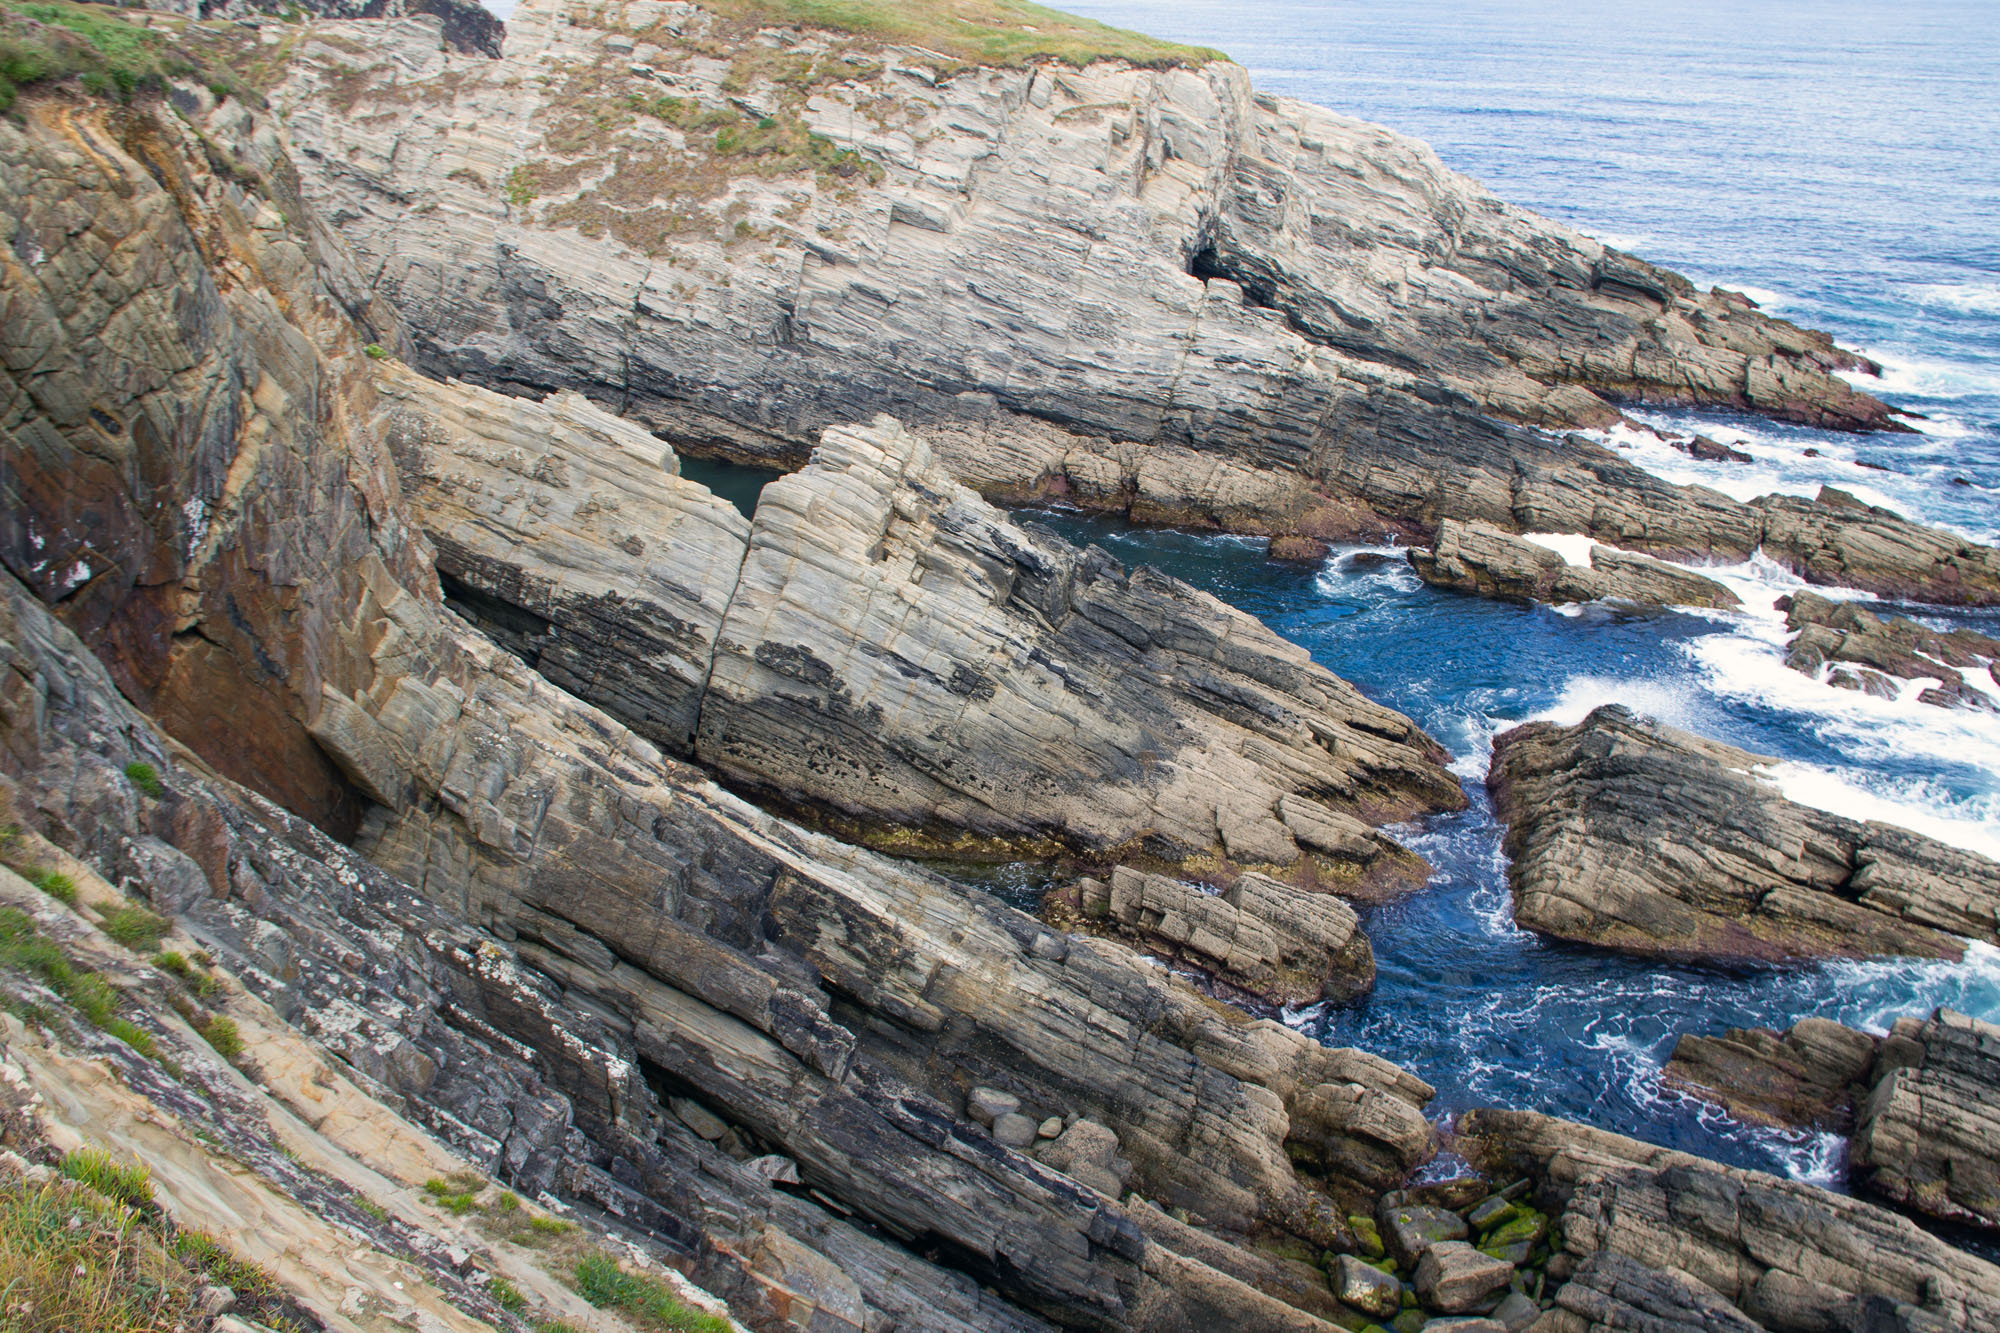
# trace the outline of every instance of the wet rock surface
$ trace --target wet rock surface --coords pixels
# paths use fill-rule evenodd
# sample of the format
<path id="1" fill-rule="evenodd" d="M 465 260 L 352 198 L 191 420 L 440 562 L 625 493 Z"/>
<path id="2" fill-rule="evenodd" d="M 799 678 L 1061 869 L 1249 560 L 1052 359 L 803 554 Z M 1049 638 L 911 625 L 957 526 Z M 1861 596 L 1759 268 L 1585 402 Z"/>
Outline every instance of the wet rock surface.
<path id="1" fill-rule="evenodd" d="M 571 387 L 612 399 L 690 452 L 796 467 L 824 428 L 889 411 L 929 433 L 952 475 L 994 499 L 1050 498 L 1160 521 L 1311 540 L 1429 534 L 1442 517 L 1531 531 L 1580 532 L 1659 555 L 1743 559 L 1760 545 L 1814 579 L 1937 601 L 1991 604 L 2000 594 L 1995 553 L 1830 494 L 1749 504 L 1655 479 L 1590 439 L 1544 432 L 1617 423 L 1616 401 L 1709 402 L 1842 429 L 1895 428 L 1890 411 L 1832 373 L 1860 363 L 1826 339 L 1498 201 L 1411 139 L 1255 89 L 1241 68 L 970 69 L 940 79 L 933 55 L 812 29 L 767 32 L 773 61 L 734 68 L 749 33 L 695 6 L 634 4 L 578 14 L 533 0 L 515 12 L 501 62 L 441 52 L 435 31 L 408 20 L 368 25 L 365 55 L 311 35 L 290 54 L 276 100 L 287 109 L 307 185 L 408 324 L 426 369 L 537 392 Z M 742 133 L 761 117 L 855 155 L 838 170 L 767 177 L 731 161 L 713 124 Z M 650 117 L 665 78 L 678 101 Z"/>
<path id="2" fill-rule="evenodd" d="M 1784 1035 L 1762 1030 L 1732 1031 L 1720 1037 L 1683 1036 L 1664 1074 L 1670 1081 L 1718 1102 L 1740 1117 L 1788 1127 L 1825 1129 L 1851 1136 L 1848 1161 L 1855 1184 L 1908 1209 L 1948 1221 L 2000 1228 L 2000 1026 L 1941 1009 L 1927 1019 L 1901 1018 L 1881 1038 L 1822 1020 L 1803 1020 Z"/>
<path id="3" fill-rule="evenodd" d="M 1513 601 L 1552 603 L 1616 600 L 1641 605 L 1734 608 L 1741 602 L 1728 588 L 1695 572 L 1643 555 L 1593 546 L 1588 566 L 1572 565 L 1560 553 L 1483 523 L 1461 523 L 1448 519 L 1442 522 L 1430 548 L 1413 548 L 1406 557 L 1427 584 Z"/>
<path id="4" fill-rule="evenodd" d="M 1986 712 L 2000 711 L 1994 697 L 2000 690 L 2000 639 L 1962 628 L 1942 632 L 1904 616 L 1882 616 L 1852 602 L 1835 602 L 1811 592 L 1794 594 L 1787 609 L 1787 626 L 1795 632 L 1784 662 L 1792 669 L 1842 688 L 1857 689 L 1882 697 L 1898 697 L 1903 691 L 1899 681 L 1930 681 L 1917 695 L 1918 701 L 1938 706 Z"/>
<path id="5" fill-rule="evenodd" d="M 1763 960 L 1874 955 L 1961 956 L 1961 938 L 2000 939 L 2000 864 L 1896 827 L 1846 818 L 1787 801 L 1755 769 L 1772 761 L 1651 722 L 1610 704 L 1570 727 L 1534 722 L 1497 737 L 1488 782 L 1499 814 L 1508 824 L 1509 879 L 1520 924 L 1553 936 L 1646 955 L 1713 960 Z"/>

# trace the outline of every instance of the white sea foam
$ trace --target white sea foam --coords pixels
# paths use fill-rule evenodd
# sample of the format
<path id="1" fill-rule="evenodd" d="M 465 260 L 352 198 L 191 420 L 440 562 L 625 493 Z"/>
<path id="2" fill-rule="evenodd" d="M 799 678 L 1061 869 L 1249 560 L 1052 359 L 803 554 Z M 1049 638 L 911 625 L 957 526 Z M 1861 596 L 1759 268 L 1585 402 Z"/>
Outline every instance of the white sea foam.
<path id="1" fill-rule="evenodd" d="M 1959 283 L 1955 284 L 1926 284 L 1912 289 L 1912 295 L 1923 304 L 1944 307 L 1966 313 L 1979 314 L 2000 314 L 2000 283 Z"/>
<path id="2" fill-rule="evenodd" d="M 1630 253 L 1635 252 L 1651 243 L 1652 238 L 1649 234 L 1605 232 L 1603 233 L 1589 233 L 1598 241 L 1605 246 Z"/>
<path id="3" fill-rule="evenodd" d="M 1870 350 L 1865 354 L 1882 368 L 1879 376 L 1856 371 L 1839 372 L 1840 377 L 1857 388 L 1880 395 L 1915 397 L 1930 399 L 1951 399 L 2000 393 L 2000 373 L 1987 366 Z M 1914 422 L 1922 431 L 1930 422 Z"/>
<path id="4" fill-rule="evenodd" d="M 1584 534 L 1552 533 L 1524 533 L 1520 536 L 1526 541 L 1552 551 L 1559 555 L 1570 565 L 1586 568 L 1591 567 L 1591 547 L 1599 544 L 1596 539 Z"/>
<path id="5" fill-rule="evenodd" d="M 1574 725 L 1598 707 L 1608 704 L 1619 704 L 1671 726 L 1687 729 L 1693 726 L 1692 710 L 1693 698 L 1685 686 L 1665 682 L 1598 675 L 1579 675 L 1566 682 L 1556 702 L 1535 718 L 1565 725 Z"/>

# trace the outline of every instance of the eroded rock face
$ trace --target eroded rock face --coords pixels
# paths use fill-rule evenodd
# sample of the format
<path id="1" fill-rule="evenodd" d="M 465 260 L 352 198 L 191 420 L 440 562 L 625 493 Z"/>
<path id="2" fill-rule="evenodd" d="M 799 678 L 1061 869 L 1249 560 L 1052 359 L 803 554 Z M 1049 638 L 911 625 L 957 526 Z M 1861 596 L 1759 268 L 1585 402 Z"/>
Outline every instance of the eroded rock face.
<path id="1" fill-rule="evenodd" d="M 2000 685 L 2000 640 L 1965 628 L 1942 633 L 1901 615 L 1884 618 L 1854 603 L 1839 603 L 1809 592 L 1792 596 L 1786 624 L 1796 632 L 1784 662 L 1808 677 L 1824 675 L 1828 683 L 1893 698 L 1902 692 L 1896 681 L 1934 681 L 1917 694 L 1919 701 L 1939 706 L 1991 712 L 2000 710 L 1993 696 Z"/>
<path id="2" fill-rule="evenodd" d="M 440 52 L 435 31 L 410 22 L 341 26 L 342 46 L 309 36 L 278 91 L 311 188 L 409 324 L 427 368 L 508 388 L 576 388 L 613 400 L 690 451 L 796 467 L 824 428 L 889 411 L 926 432 L 951 473 L 995 500 L 1050 496 L 1157 520 L 1311 539 L 1429 533 L 1441 517 L 1525 530 L 1579 532 L 1660 555 L 1744 558 L 1760 545 L 1817 578 L 1938 601 L 2000 599 L 2000 564 L 1989 550 L 1827 497 L 1752 504 L 1654 479 L 1597 443 L 1533 430 L 1611 424 L 1617 399 L 1725 403 L 1817 425 L 1887 426 L 1888 410 L 1830 373 L 1855 362 L 1826 340 L 1495 200 L 1416 142 L 1318 108 L 1254 93 L 1240 67 L 973 69 L 939 78 L 934 56 L 816 30 L 749 32 L 692 5 L 636 2 L 582 13 L 533 0 L 517 11 L 499 63 Z M 751 171 L 731 153 L 768 119 L 766 134 L 816 134 L 854 158 Z"/>
<path id="3" fill-rule="evenodd" d="M 1806 1330 L 1876 1326 L 1927 1330 L 2000 1328 L 2000 1267 L 1949 1245 L 1884 1208 L 1809 1185 L 1733 1168 L 1532 1112 L 1480 1110 L 1461 1118 L 1456 1146 L 1491 1172 L 1532 1176 L 1544 1205 L 1561 1213 L 1554 1234 L 1571 1273 L 1554 1294 L 1556 1309 L 1539 1327 L 1563 1333 L 1591 1330 Z"/>
<path id="4" fill-rule="evenodd" d="M 1489 780 L 1497 811 L 1509 825 L 1506 843 L 1517 922 L 1549 935 L 1645 955 L 1718 960 L 1764 960 L 1873 955 L 1962 956 L 1961 938 L 2000 940 L 2000 867 L 1985 858 L 1879 822 L 1864 823 L 1787 801 L 1753 770 L 1771 761 L 1636 717 L 1612 704 L 1570 727 L 1534 722 L 1497 737 Z"/>
<path id="5" fill-rule="evenodd" d="M 461 606 L 554 682 L 605 708 L 668 751 L 698 760 L 737 787 L 831 816 L 843 831 L 905 851 L 1072 850 L 1108 859 L 1140 850 L 1172 861 L 1204 853 L 1295 872 L 1309 855 L 1349 882 L 1408 865 L 1353 816 L 1379 821 L 1464 802 L 1438 747 L 1405 718 L 1372 703 L 1257 622 L 1184 584 L 1014 523 L 938 467 L 925 440 L 891 419 L 828 430 L 808 467 L 765 488 L 752 524 L 700 487 L 676 480 L 674 456 L 645 432 L 561 393 L 538 405 L 390 370 L 384 391 L 400 403 L 395 438 L 416 511 Z"/>
<path id="6" fill-rule="evenodd" d="M 1431 548 L 1412 548 L 1406 557 L 1426 583 L 1511 601 L 1557 603 L 1613 599 L 1640 605 L 1735 608 L 1741 601 L 1726 587 L 1695 572 L 1639 554 L 1593 545 L 1588 566 L 1572 565 L 1556 551 L 1480 522 L 1462 523 L 1448 519 L 1441 523 Z"/>
<path id="7" fill-rule="evenodd" d="M 9 375 L 8 456 L 94 486 L 22 490 L 14 555 L 33 584 L 5 588 L 4 758 L 22 816 L 118 875 L 142 874 L 284 1010 L 505 1177 L 599 1204 L 680 1249 L 709 1285 L 779 1322 L 803 1310 L 821 1326 L 1033 1327 L 1037 1310 L 1075 1327 L 1184 1322 L 1247 1291 L 1277 1312 L 1292 1308 L 1149 1233 L 1119 1203 L 1002 1143 L 958 1110 L 972 1085 L 1004 1091 L 1037 1119 L 1075 1115 L 1106 1127 L 1136 1189 L 1208 1220 L 1214 1244 L 1268 1226 L 1325 1248 L 1348 1240 L 1329 1190 L 1360 1186 L 1340 1165 L 1428 1154 L 1427 1086 L 1388 1063 L 1228 1011 L 1111 941 L 1068 939 L 979 893 L 760 813 L 447 614 L 427 545 L 402 500 L 385 404 L 334 289 L 340 267 L 311 261 L 311 209 L 285 215 L 195 164 L 275 142 L 249 115 L 207 115 L 192 92 L 188 121 L 140 127 L 151 170 L 119 142 L 122 112 L 36 101 L 0 132 L 28 219 L 10 237 L 5 302 L 35 317 L 48 286 L 22 277 L 23 246 L 98 264 L 92 302 L 21 342 L 47 370 Z M 127 704 L 78 636 L 47 613 L 69 559 L 109 533 L 158 534 L 129 513 L 168 531 L 156 587 L 123 570 L 63 609 L 134 681 L 161 637 L 119 628 L 148 597 L 231 664 L 234 675 L 143 692 L 173 719 L 224 719 L 262 748 L 243 753 L 188 725 L 214 766 L 325 815 L 315 791 L 366 804 L 352 850 L 204 771 Z M 192 419 L 228 425 L 123 467 L 107 467 L 92 403 L 113 402 L 152 432 Z M 104 379 L 132 358 L 79 352 L 149 343 L 182 307 L 202 315 L 177 374 Z M 317 773 L 276 774 L 259 762 L 291 739 L 326 757 Z M 122 766 L 141 756 L 164 773 L 165 798 L 137 791 Z M 896 1244 L 920 1236 L 974 1273 L 957 1275 Z M 265 734 L 240 698 L 251 670 L 275 721 Z M 1286 1139 L 1310 1132 L 1325 1175 L 1294 1166 Z M 777 1187 L 793 1177 L 835 1203 L 826 1209 Z M 851 1209 L 880 1231 L 852 1228 L 829 1209 Z M 298 288 L 259 287 L 258 274 L 296 278 Z"/>
<path id="8" fill-rule="evenodd" d="M 1849 1160 L 1854 1182 L 1909 1209 L 1954 1222 L 2000 1228 L 2000 1027 L 1943 1008 L 1926 1020 L 1899 1018 L 1887 1036 L 1878 1037 L 1824 1020 L 1805 1019 L 1783 1035 L 1763 1030 L 1732 1031 L 1720 1037 L 1683 1036 L 1664 1074 L 1668 1081 L 1721 1103 L 1741 1118 L 1787 1127 L 1814 1127 L 1852 1135 Z"/>

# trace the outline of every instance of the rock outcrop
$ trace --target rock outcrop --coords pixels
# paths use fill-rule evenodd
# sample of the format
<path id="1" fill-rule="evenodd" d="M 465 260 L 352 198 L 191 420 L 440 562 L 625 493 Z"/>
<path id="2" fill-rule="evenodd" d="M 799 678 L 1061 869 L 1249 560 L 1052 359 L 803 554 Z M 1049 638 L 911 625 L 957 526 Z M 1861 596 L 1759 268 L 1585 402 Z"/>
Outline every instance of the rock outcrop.
<path id="1" fill-rule="evenodd" d="M 1171 1325 L 1239 1301 L 1275 1327 L 1311 1327 L 1312 1317 L 1146 1231 L 1119 1202 L 1000 1141 L 960 1110 L 971 1086 L 996 1087 L 1039 1121 L 1073 1115 L 1105 1127 L 1143 1195 L 1202 1218 L 1223 1251 L 1252 1229 L 1283 1231 L 1321 1249 L 1353 1244 L 1338 1198 L 1410 1169 L 1432 1152 L 1425 1084 L 1391 1065 L 1228 1010 L 1112 941 L 1067 938 L 982 894 L 789 824 L 741 802 L 449 614 L 388 444 L 396 405 L 379 398 L 361 338 L 397 345 L 393 323 L 359 330 L 340 249 L 284 189 L 276 136 L 255 113 L 187 91 L 185 118 L 56 99 L 29 100 L 0 131 L 15 212 L 4 257 L 9 324 L 4 445 L 14 478 L 0 626 L 9 683 L 0 696 L 1 764 L 22 822 L 190 923 L 256 992 L 409 1104 L 411 1114 L 506 1181 L 607 1209 L 770 1326 L 1031 1328 L 1042 1314 L 1070 1326 Z M 228 780 L 233 777 L 352 836 L 352 848 Z M 164 736 L 128 700 L 157 709 Z"/>
<path id="2" fill-rule="evenodd" d="M 672 753 L 697 760 L 740 789 L 825 815 L 856 840 L 898 849 L 997 854 L 1068 850 L 1099 859 L 1214 857 L 1300 875 L 1311 857 L 1333 882 L 1408 875 L 1414 860 L 1361 824 L 1464 803 L 1439 747 L 1405 718 L 1373 703 L 1252 618 L 1147 568 L 1128 572 L 1107 556 L 1018 525 L 941 471 L 922 438 L 890 419 L 828 431 L 806 469 L 767 485 L 751 524 L 726 503 L 675 476 L 676 458 L 654 438 L 566 393 L 538 405 L 390 370 L 384 392 L 400 405 L 391 445 L 456 605 L 559 685 L 600 706 Z"/>
<path id="3" fill-rule="evenodd" d="M 1882 617 L 1853 602 L 1835 602 L 1811 592 L 1793 595 L 1787 608 L 1787 626 L 1796 632 L 1785 658 L 1786 666 L 1840 688 L 1862 690 L 1880 697 L 1897 698 L 1903 690 L 1897 681 L 1929 681 L 1917 695 L 1918 701 L 1939 706 L 1990 712 L 2000 711 L 1993 694 L 2000 685 L 2000 640 L 1965 628 L 1939 632 L 1903 616 Z"/>
<path id="4" fill-rule="evenodd" d="M 1241 875 L 1226 889 L 1214 892 L 1170 877 L 1119 867 L 1108 884 L 1088 878 L 1082 882 L 1080 910 L 1086 921 L 1098 921 L 1148 947 L 1163 948 L 1208 971 L 1231 986 L 1272 1004 L 1294 1005 L 1354 999 L 1372 988 L 1376 969 L 1371 946 L 1352 908 L 1329 894 L 1303 891 L 1254 872 Z"/>
<path id="5" fill-rule="evenodd" d="M 1497 737 L 1488 781 L 1497 812 L 1508 825 L 1509 878 L 1519 924 L 1551 936 L 1652 956 L 1715 960 L 1769 960 L 1876 955 L 1960 958 L 1963 938 L 2000 941 L 2000 864 L 1893 826 L 1858 821 L 1787 801 L 1755 769 L 1773 761 L 1644 720 L 1615 705 L 1601 707 L 1573 727 L 1534 722 Z"/>
<path id="6" fill-rule="evenodd" d="M 1587 1330 L 1785 1330 L 1882 1327 L 1931 1330 L 2000 1328 L 2000 1267 L 1951 1246 L 1884 1208 L 1802 1183 L 1724 1166 L 1603 1131 L 1530 1112 L 1482 1110 L 1461 1117 L 1456 1146 L 1489 1172 L 1534 1179 L 1539 1202 L 1557 1216 L 1553 1234 L 1560 1251 L 1548 1264 L 1555 1310 L 1538 1327 L 1550 1333 L 1583 1333 Z"/>
<path id="7" fill-rule="evenodd" d="M 1730 589 L 1696 572 L 1642 555 L 1593 545 L 1587 566 L 1572 565 L 1557 551 L 1481 522 L 1462 523 L 1448 518 L 1440 523 L 1431 547 L 1410 549 L 1406 558 L 1427 584 L 1511 601 L 1553 603 L 1616 600 L 1641 605 L 1735 608 L 1741 601 Z"/>
<path id="8" fill-rule="evenodd" d="M 1848 1161 L 1855 1183 L 1907 1208 L 1949 1221 L 2000 1229 L 2000 1026 L 1941 1009 L 1926 1020 L 1899 1018 L 1887 1036 L 1878 1037 L 1823 1020 L 1805 1019 L 1784 1034 L 1755 1029 L 1712 1037 L 1684 1035 L 1664 1073 L 1667 1081 L 1719 1102 L 1739 1117 L 1792 1127 L 1815 1127 L 1852 1135 Z"/>
<path id="9" fill-rule="evenodd" d="M 419 21 L 349 24 L 289 48 L 277 88 L 308 187 L 407 322 L 424 368 L 509 389 L 582 389 L 666 433 L 683 451 L 796 467 L 824 428 L 889 411 L 927 434 L 947 469 L 994 500 L 1048 497 L 1162 521 L 1306 538 L 1429 534 L 1442 517 L 1531 531 L 1578 532 L 1664 557 L 1744 558 L 1760 546 L 1813 577 L 1945 603 L 2000 600 L 2000 556 L 1831 494 L 1744 504 L 1709 490 L 1666 484 L 1589 439 L 1542 432 L 1618 421 L 1614 400 L 1719 403 L 1840 428 L 1892 426 L 1889 410 L 1832 373 L 1857 363 L 1827 340 L 1496 200 L 1416 142 L 1312 106 L 1256 93 L 1240 67 L 977 67 L 848 32 L 747 24 L 695 6 L 641 1 L 583 11 L 531 0 L 515 12 L 500 62 L 454 55 Z"/>

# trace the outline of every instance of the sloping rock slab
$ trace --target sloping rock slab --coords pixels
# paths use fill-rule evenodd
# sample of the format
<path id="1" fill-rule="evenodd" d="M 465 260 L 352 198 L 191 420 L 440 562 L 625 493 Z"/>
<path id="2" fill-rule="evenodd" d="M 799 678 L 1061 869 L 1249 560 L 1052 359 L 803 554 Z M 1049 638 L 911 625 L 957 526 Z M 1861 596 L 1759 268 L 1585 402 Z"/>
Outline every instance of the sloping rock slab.
<path id="1" fill-rule="evenodd" d="M 1737 607 L 1741 601 L 1726 587 L 1697 573 L 1644 555 L 1593 545 L 1588 566 L 1573 565 L 1555 551 L 1485 523 L 1445 519 L 1430 548 L 1411 548 L 1406 557 L 1426 583 L 1511 601 L 1554 603 L 1614 600 L 1648 606 Z"/>
<path id="2" fill-rule="evenodd" d="M 1823 957 L 1895 955 L 1959 958 L 1963 937 L 2000 941 L 2000 864 L 1893 826 L 1850 819 L 1787 801 L 1754 771 L 1773 761 L 1644 720 L 1616 705 L 1599 708 L 1573 727 L 1533 722 L 1498 737 L 1488 781 L 1498 814 L 1508 825 L 1509 877 L 1519 923 L 1544 934 L 1643 955 L 1710 960 L 1777 960 Z"/>

